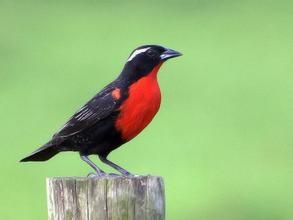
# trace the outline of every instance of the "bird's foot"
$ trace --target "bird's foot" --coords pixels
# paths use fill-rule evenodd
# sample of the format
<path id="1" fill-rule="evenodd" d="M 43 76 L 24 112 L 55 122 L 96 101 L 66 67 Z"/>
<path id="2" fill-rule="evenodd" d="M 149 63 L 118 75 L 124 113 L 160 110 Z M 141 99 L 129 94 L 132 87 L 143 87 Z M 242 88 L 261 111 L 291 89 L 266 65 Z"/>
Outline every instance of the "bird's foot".
<path id="1" fill-rule="evenodd" d="M 126 177 L 130 177 L 137 176 L 127 171 L 124 172 L 121 172 L 121 175 Z"/>
<path id="2" fill-rule="evenodd" d="M 110 173 L 107 175 L 112 176 L 116 176 L 127 177 L 131 177 L 140 176 L 138 175 L 127 172 L 123 173 L 119 173 L 121 174 L 114 173 Z"/>
<path id="3" fill-rule="evenodd" d="M 109 173 L 107 174 L 106 175 L 106 176 L 113 177 L 118 177 L 122 175 L 115 173 Z"/>
<path id="4" fill-rule="evenodd" d="M 89 177 L 102 177 L 107 175 L 107 173 L 106 173 L 102 170 L 96 170 L 96 172 L 91 172 L 86 176 Z"/>
<path id="5" fill-rule="evenodd" d="M 100 173 L 96 173 L 92 172 L 88 174 L 87 177 L 108 177 L 106 176 L 113 177 L 121 177 L 119 176 L 124 177 L 122 176 L 127 177 L 131 177 L 138 176 L 133 174 L 132 174 L 128 172 L 126 173 L 121 174 L 113 173 L 106 173 L 104 172 Z"/>
<path id="6" fill-rule="evenodd" d="M 101 177 L 106 176 L 106 173 L 97 173 L 91 172 L 86 176 L 89 177 Z"/>

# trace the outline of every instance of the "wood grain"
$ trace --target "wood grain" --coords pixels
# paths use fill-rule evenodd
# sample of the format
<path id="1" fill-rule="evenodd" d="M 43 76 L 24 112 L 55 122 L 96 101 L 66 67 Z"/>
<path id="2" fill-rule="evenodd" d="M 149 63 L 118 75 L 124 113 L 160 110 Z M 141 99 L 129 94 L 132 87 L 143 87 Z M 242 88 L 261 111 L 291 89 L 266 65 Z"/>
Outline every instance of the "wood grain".
<path id="1" fill-rule="evenodd" d="M 130 177 L 114 176 L 116 177 L 108 176 L 106 177 L 90 177 L 86 178 L 78 177 L 59 177 L 47 178 L 47 190 L 48 210 L 49 220 L 165 220 L 165 199 L 163 178 L 155 176 L 134 176 Z"/>

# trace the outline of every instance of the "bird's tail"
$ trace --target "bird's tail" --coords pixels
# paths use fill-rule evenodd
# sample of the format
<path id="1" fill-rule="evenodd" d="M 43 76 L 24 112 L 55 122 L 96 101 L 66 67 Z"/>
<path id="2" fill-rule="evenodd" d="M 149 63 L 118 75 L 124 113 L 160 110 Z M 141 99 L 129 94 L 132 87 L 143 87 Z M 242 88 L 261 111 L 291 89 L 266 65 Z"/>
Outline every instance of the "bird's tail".
<path id="1" fill-rule="evenodd" d="M 57 148 L 56 145 L 54 145 L 50 142 L 41 147 L 35 151 L 30 155 L 26 157 L 21 160 L 20 161 L 20 162 L 35 161 L 45 161 L 56 155 L 56 154 L 60 152 Z"/>

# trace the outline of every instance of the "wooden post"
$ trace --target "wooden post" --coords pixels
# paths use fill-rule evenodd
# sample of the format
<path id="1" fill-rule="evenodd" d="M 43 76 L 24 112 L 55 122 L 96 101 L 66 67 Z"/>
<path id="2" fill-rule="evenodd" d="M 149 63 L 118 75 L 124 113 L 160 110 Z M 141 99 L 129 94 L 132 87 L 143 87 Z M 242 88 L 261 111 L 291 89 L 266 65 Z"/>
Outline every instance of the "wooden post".
<path id="1" fill-rule="evenodd" d="M 90 177 L 86 178 L 78 177 L 59 177 L 47 178 L 47 195 L 49 220 L 165 220 L 165 201 L 163 180 L 161 177 L 149 176 L 135 176 L 131 177 L 113 176 L 105 177 Z"/>

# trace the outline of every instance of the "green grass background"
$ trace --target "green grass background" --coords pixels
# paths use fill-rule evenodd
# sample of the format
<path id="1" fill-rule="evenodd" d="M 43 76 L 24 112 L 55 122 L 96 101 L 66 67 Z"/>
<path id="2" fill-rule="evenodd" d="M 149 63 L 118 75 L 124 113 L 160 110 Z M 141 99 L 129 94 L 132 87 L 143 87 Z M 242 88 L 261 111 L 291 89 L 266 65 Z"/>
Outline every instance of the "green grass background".
<path id="1" fill-rule="evenodd" d="M 77 109 L 118 74 L 131 50 L 142 44 L 156 43 L 181 51 L 185 56 L 167 62 L 161 69 L 159 76 L 163 97 L 161 110 L 151 125 L 140 136 L 109 155 L 111 159 L 134 173 L 160 175 L 165 178 L 168 220 L 293 220 L 293 214 L 293 113 L 293 62 L 293 1 L 276 0 L 258 1 L 249 0 L 141 1 L 97 1 L 92 0 L 78 1 L 28 1 L 0 0 L 0 131 L 1 137 L 0 188 L 0 220 L 38 220 L 47 219 L 45 181 L 46 176 L 85 176 L 91 169 L 80 160 L 77 153 L 62 153 L 46 163 L 19 164 L 19 160 L 48 140 Z M 107 172 L 112 170 L 99 163 Z"/>

